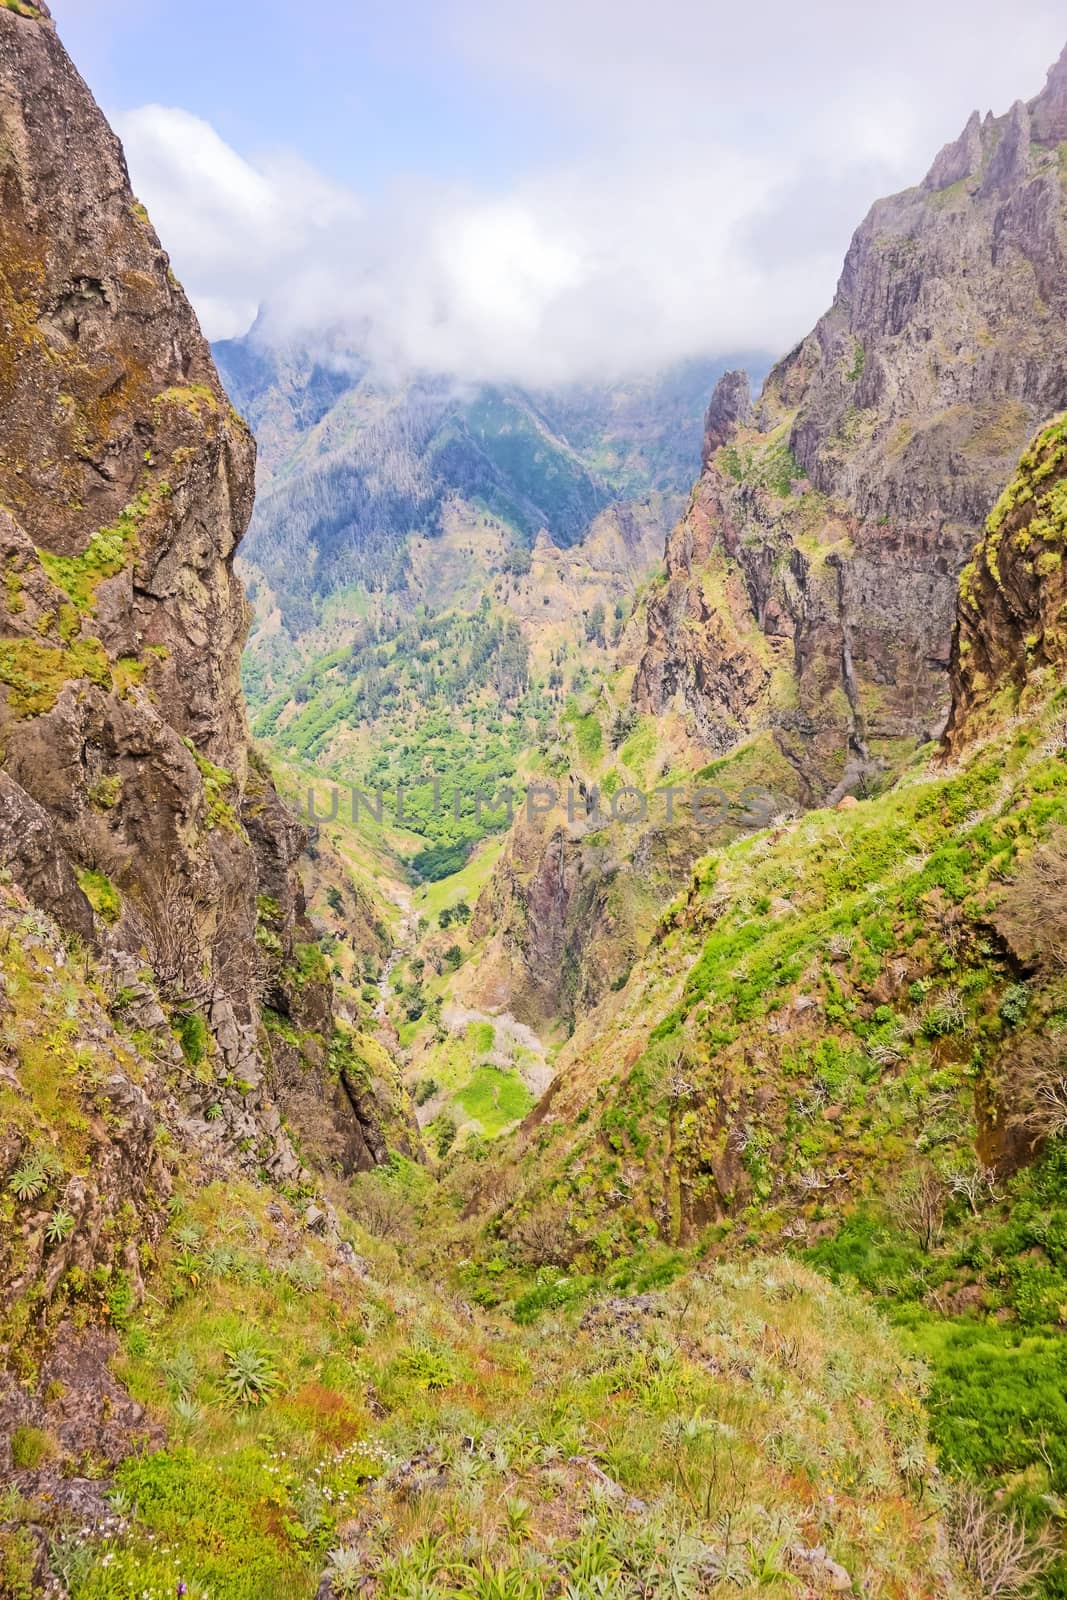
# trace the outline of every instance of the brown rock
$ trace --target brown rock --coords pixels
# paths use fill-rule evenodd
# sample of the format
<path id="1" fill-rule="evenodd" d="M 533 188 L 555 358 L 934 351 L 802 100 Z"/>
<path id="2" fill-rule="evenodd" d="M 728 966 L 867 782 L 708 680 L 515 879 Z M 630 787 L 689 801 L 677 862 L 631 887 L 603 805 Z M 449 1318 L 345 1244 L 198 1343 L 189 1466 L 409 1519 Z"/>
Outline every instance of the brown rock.
<path id="1" fill-rule="evenodd" d="M 257 998 L 261 981 L 298 1024 L 329 1115 L 370 1147 L 349 1100 L 322 1077 L 334 1020 L 329 982 L 294 983 L 296 943 L 312 940 L 294 867 L 306 836 L 279 803 L 268 774 L 252 759 L 238 674 L 249 614 L 233 564 L 253 503 L 255 445 L 221 386 L 208 346 L 146 214 L 131 192 L 122 149 L 68 58 L 46 10 L 37 19 L 0 7 L 0 709 L 0 856 L 29 895 L 67 929 L 107 947 L 118 967 L 148 960 L 165 1004 L 199 1008 L 212 1025 L 220 1058 L 244 1087 L 224 1109 L 220 1135 L 252 1147 L 263 1136 L 271 1160 L 286 1161 L 288 1143 L 263 1083 L 272 1067 Z M 108 877 L 121 898 L 121 917 L 104 935 L 77 883 L 83 868 Z M 255 937 L 261 902 L 277 908 L 267 962 Z"/>
<path id="2" fill-rule="evenodd" d="M 924 185 L 876 204 L 852 240 L 833 305 L 810 336 L 773 371 L 751 416 L 724 393 L 709 420 L 709 453 L 690 508 L 667 544 L 667 583 L 648 598 L 646 642 L 635 679 L 635 702 L 651 715 L 680 711 L 693 738 L 714 756 L 759 733 L 793 771 L 791 799 L 807 804 L 834 800 L 898 755 L 901 739 L 924 743 L 945 727 L 957 580 L 980 529 L 1028 438 L 1047 416 L 1067 406 L 1067 195 L 1060 177 L 1058 147 L 1067 127 L 1067 53 L 1038 98 L 998 119 L 971 118 L 959 140 L 939 154 Z"/>

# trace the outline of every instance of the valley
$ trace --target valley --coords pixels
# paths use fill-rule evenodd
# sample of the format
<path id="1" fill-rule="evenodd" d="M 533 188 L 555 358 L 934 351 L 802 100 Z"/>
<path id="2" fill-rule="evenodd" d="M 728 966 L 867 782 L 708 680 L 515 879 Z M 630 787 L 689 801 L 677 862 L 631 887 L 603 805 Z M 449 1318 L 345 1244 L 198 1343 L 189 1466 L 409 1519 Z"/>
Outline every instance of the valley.
<path id="1" fill-rule="evenodd" d="M 379 368 L 340 321 L 312 342 L 276 338 L 268 309 L 244 337 L 207 343 L 95 100 L 66 53 L 48 5 L 8 2 L 0 25 L 0 1600 L 679 1600 L 846 1595 L 882 1600 L 1063 1600 L 1067 1580 L 1067 50 L 1033 100 L 970 121 L 914 188 L 876 204 L 855 233 L 830 310 L 781 361 L 750 351 L 548 387 Z"/>

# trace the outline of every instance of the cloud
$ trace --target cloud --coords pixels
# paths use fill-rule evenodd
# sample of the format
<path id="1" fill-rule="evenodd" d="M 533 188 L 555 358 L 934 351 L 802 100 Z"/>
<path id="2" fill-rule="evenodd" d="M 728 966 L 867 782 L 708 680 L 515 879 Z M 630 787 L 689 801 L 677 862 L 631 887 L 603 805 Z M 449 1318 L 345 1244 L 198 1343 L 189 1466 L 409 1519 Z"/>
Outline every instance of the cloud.
<path id="1" fill-rule="evenodd" d="M 786 349 L 827 306 L 851 232 L 876 196 L 916 181 L 976 103 L 1002 110 L 1019 94 L 1033 94 L 1059 48 L 1062 22 L 1042 0 L 1028 0 L 1007 19 L 1001 0 L 899 0 L 892 17 L 827 0 L 815 12 L 778 0 L 747 8 L 687 0 L 541 0 L 537 15 L 479 0 L 441 0 L 424 18 L 423 50 L 441 74 L 462 70 L 536 102 L 569 151 L 492 191 L 409 178 L 366 199 L 320 175 L 292 152 L 238 153 L 206 122 L 180 110 L 151 105 L 115 118 L 135 181 L 212 338 L 241 332 L 264 305 L 264 329 L 280 339 L 324 339 L 358 348 L 384 367 L 537 383 L 624 372 L 692 354 Z"/>
<path id="2" fill-rule="evenodd" d="M 821 234 L 789 259 L 760 248 L 752 227 L 780 203 L 780 165 L 723 148 L 663 150 L 622 170 L 607 164 L 574 164 L 520 183 L 504 198 L 410 182 L 367 205 L 290 157 L 250 160 L 238 154 L 206 123 L 178 109 L 147 107 L 114 119 L 126 147 L 136 191 L 145 201 L 211 338 L 243 332 L 263 305 L 265 329 L 279 340 L 331 337 L 357 346 L 387 369 L 441 371 L 463 377 L 545 383 L 647 367 L 703 350 L 779 349 L 821 308 L 847 234 L 847 221 L 828 242 Z"/>
<path id="3" fill-rule="evenodd" d="M 233 150 L 206 121 L 181 109 L 150 105 L 111 118 L 126 150 L 135 189 L 148 206 L 156 226 L 185 278 L 209 337 L 228 337 L 245 331 L 263 301 L 273 298 L 290 274 L 301 277 L 320 249 L 329 254 L 338 239 L 359 220 L 360 206 L 355 196 L 324 178 L 291 152 L 282 151 L 252 163 Z"/>

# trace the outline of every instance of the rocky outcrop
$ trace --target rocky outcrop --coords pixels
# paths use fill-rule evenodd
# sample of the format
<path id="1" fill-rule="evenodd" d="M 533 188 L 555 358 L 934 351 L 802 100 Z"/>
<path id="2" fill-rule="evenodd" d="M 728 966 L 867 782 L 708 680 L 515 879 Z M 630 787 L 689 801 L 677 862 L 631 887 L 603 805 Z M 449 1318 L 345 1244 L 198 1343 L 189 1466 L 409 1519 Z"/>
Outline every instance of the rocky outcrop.
<path id="1" fill-rule="evenodd" d="M 1067 225 L 1060 143 L 1067 114 L 1067 57 L 1037 99 L 999 119 L 971 117 L 960 139 L 941 152 L 922 186 L 876 204 L 852 241 L 832 308 L 809 337 L 774 370 L 750 419 L 738 378 L 723 380 L 709 413 L 707 461 L 689 512 L 667 545 L 667 584 L 649 599 L 647 643 L 635 684 L 637 704 L 655 715 L 677 710 L 706 749 L 717 752 L 763 730 L 796 768 L 796 796 L 804 801 L 853 788 L 943 727 L 949 700 L 948 666 L 958 576 L 1003 482 L 1036 426 L 1067 403 Z"/>
<path id="2" fill-rule="evenodd" d="M 1038 142 L 1045 145 L 1054 145 L 1067 139 L 1067 47 L 1057 62 L 1050 70 L 1045 88 L 1031 107 L 1032 119 L 1032 136 Z"/>
<path id="3" fill-rule="evenodd" d="M 729 443 L 738 428 L 750 423 L 752 410 L 751 390 L 748 375 L 745 371 L 732 371 L 725 374 L 716 386 L 706 415 L 702 456 L 703 466 L 707 466 L 718 449 Z"/>
<path id="4" fill-rule="evenodd" d="M 961 578 L 957 625 L 954 637 L 951 674 L 953 707 L 945 737 L 945 750 L 956 755 L 990 720 L 1015 710 L 1023 691 L 1057 685 L 1067 665 L 1067 419 L 1063 416 L 1040 433 L 1020 461 L 1019 468 L 988 519 L 985 532 Z"/>
<path id="5" fill-rule="evenodd" d="M 575 1016 L 589 1008 L 611 985 L 624 982 L 640 948 L 635 903 L 627 877 L 629 865 L 617 850 L 618 841 L 600 834 L 591 841 L 585 835 L 595 831 L 524 817 L 517 819 L 500 862 L 476 907 L 471 929 L 474 939 L 489 941 L 475 975 L 478 999 L 493 1006 L 506 1005 L 520 1021 L 539 1028 L 560 1023 L 573 1028 Z"/>
<path id="6" fill-rule="evenodd" d="M 302 1170 L 280 1120 L 295 1061 L 274 1062 L 262 1001 L 297 1022 L 298 1057 L 324 1076 L 334 1025 L 326 965 L 303 952 L 312 943 L 294 866 L 305 839 L 251 757 L 238 675 L 249 615 L 232 563 L 252 510 L 255 446 L 229 402 L 193 313 L 142 207 L 131 192 L 122 151 L 62 48 L 45 5 L 0 9 L 0 798 L 0 857 L 33 901 L 134 985 L 146 974 L 151 1007 L 206 1056 L 206 1082 L 188 1100 L 190 1126 L 213 1117 L 212 1141 L 283 1177 Z M 330 1120 L 355 1122 L 351 1106 L 323 1076 Z"/>

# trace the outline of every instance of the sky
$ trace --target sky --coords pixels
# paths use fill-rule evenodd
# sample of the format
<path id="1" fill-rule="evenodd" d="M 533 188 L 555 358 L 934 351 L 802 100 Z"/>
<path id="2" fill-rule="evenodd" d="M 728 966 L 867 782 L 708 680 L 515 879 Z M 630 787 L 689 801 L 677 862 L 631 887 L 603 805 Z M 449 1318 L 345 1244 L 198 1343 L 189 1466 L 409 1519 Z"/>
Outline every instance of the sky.
<path id="1" fill-rule="evenodd" d="M 474 380 L 552 383 L 649 370 L 687 356 L 790 349 L 829 304 L 850 235 L 874 199 L 920 181 L 941 146 L 959 133 L 972 109 L 1001 111 L 1036 94 L 1067 40 L 1061 0 L 895 0 L 891 6 L 858 8 L 854 0 L 762 0 L 758 6 L 705 0 L 377 0 L 200 0 L 50 0 L 63 39 L 124 142 L 135 188 L 148 209 L 211 339 L 240 336 L 259 314 L 264 337 L 359 349 L 387 370 L 443 372 Z"/>

